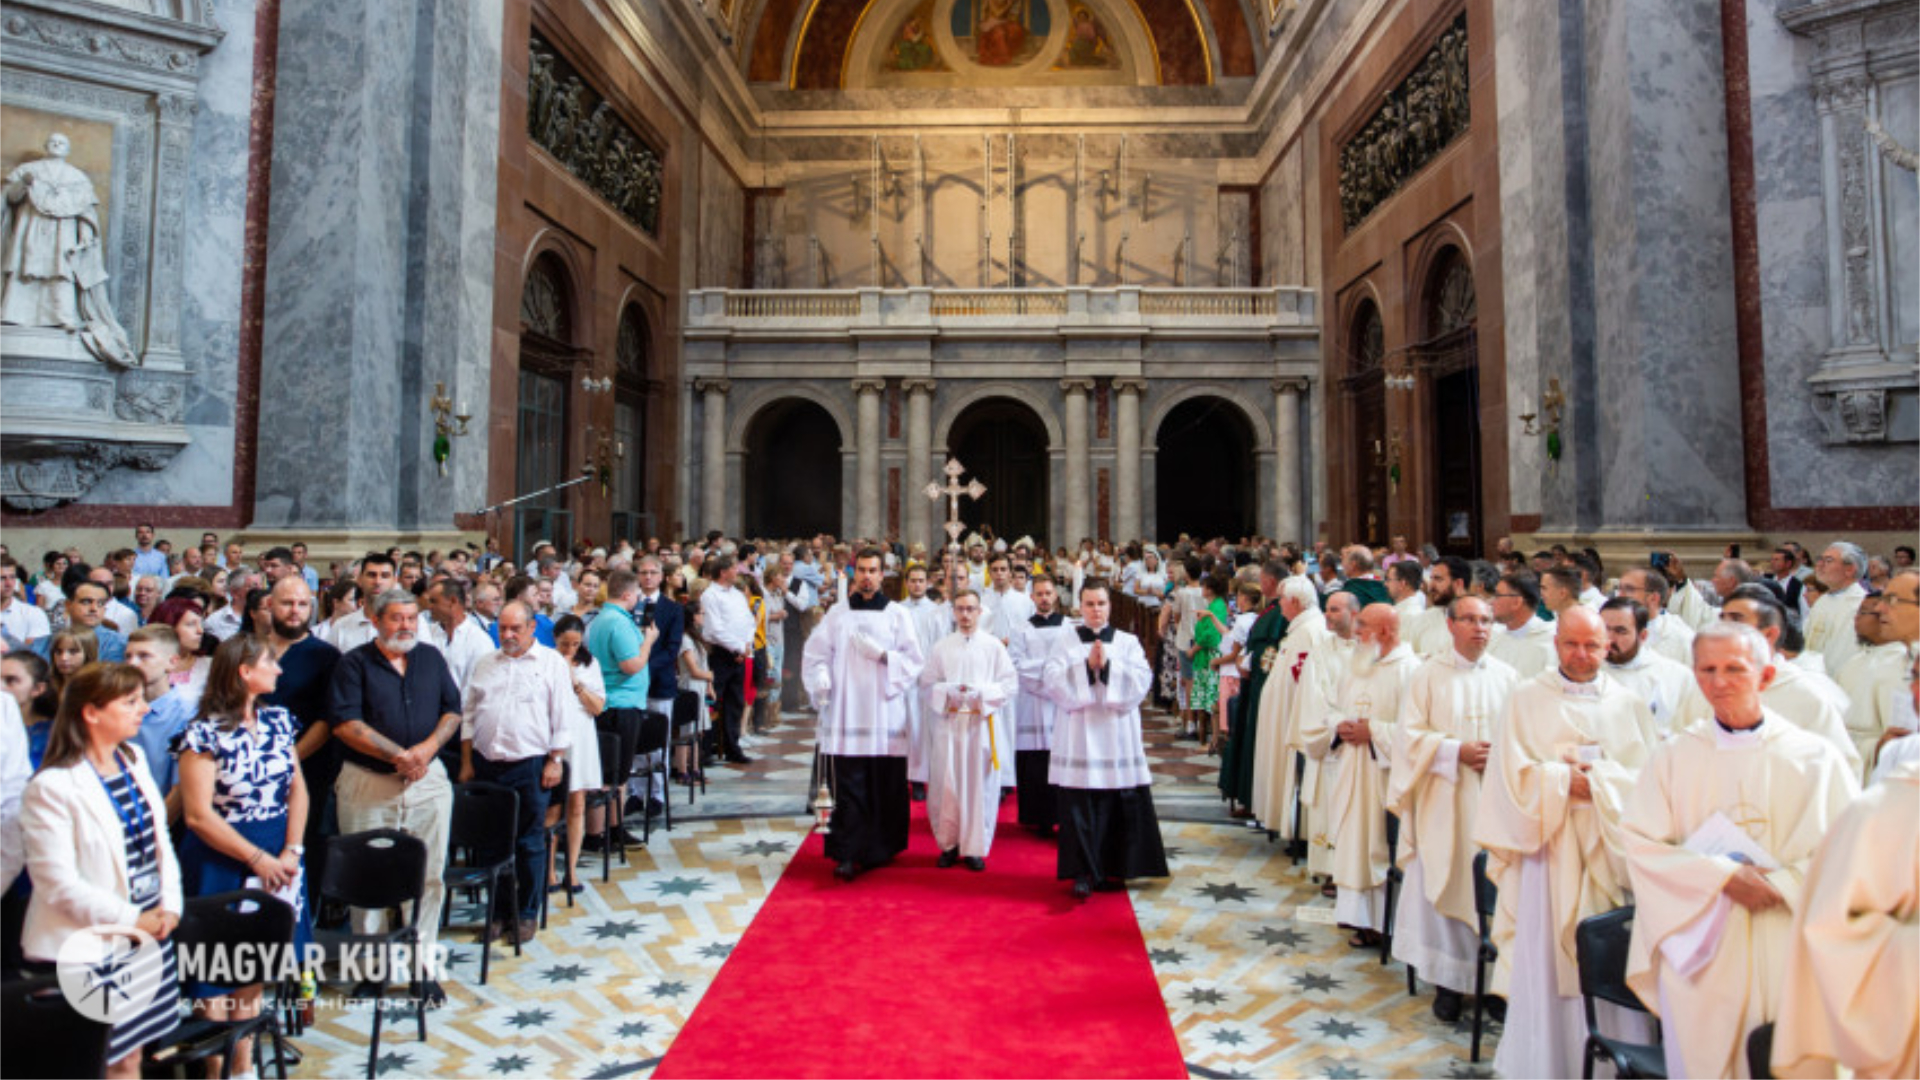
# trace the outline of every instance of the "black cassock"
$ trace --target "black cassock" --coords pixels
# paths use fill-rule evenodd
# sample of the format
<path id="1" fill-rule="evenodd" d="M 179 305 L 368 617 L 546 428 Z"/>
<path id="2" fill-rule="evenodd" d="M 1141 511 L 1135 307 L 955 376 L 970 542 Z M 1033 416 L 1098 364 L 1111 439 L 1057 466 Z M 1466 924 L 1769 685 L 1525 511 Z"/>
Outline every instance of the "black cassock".
<path id="1" fill-rule="evenodd" d="M 909 839 L 910 801 L 907 761 L 904 757 L 821 755 L 821 769 L 830 784 L 835 804 L 825 842 L 825 855 L 836 863 L 851 861 L 864 868 L 885 864 L 907 848 Z"/>

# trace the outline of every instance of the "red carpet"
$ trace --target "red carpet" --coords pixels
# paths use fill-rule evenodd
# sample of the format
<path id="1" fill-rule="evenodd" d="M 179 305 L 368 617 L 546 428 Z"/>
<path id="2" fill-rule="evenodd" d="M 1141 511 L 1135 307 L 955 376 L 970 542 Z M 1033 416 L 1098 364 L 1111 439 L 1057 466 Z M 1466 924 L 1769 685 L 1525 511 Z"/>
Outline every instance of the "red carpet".
<path id="1" fill-rule="evenodd" d="M 1130 905 L 1124 893 L 1097 893 L 1084 903 L 1072 900 L 1067 883 L 1055 881 L 1055 847 L 1010 823 L 1015 801 L 1007 799 L 985 874 L 934 866 L 938 854 L 921 804 L 915 804 L 911 848 L 892 864 L 845 884 L 834 880 L 818 834 L 807 839 L 654 1074 L 658 1077 L 1183 1077 L 1188 1074 Z"/>

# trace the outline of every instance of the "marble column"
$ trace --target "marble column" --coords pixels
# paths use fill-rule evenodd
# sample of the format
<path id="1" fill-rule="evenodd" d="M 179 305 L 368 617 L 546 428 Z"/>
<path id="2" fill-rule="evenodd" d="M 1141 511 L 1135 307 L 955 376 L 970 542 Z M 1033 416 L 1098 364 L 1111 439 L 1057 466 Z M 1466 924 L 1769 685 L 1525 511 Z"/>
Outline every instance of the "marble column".
<path id="1" fill-rule="evenodd" d="M 1130 541 L 1142 537 L 1141 436 L 1140 401 L 1146 385 L 1141 379 L 1116 379 L 1113 384 L 1117 397 L 1115 437 L 1116 452 L 1113 491 L 1115 520 L 1112 535 L 1116 541 Z M 1079 537 L 1073 537 L 1069 543 L 1077 545 Z"/>
<path id="2" fill-rule="evenodd" d="M 699 513 L 704 520 L 691 523 L 691 532 L 697 534 L 713 528 L 724 528 L 727 482 L 727 455 L 726 451 L 727 407 L 726 396 L 730 388 L 730 381 L 723 379 L 695 379 L 694 390 L 703 396 L 703 435 L 701 491 L 697 504 Z"/>
<path id="3" fill-rule="evenodd" d="M 884 388 L 884 379 L 855 379 L 851 385 L 857 396 L 856 429 L 857 452 L 856 473 L 856 534 L 863 539 L 878 539 L 882 533 L 881 450 L 881 395 Z"/>
<path id="4" fill-rule="evenodd" d="M 1093 384 L 1090 379 L 1072 378 L 1061 380 L 1060 386 L 1065 393 L 1064 430 L 1065 447 L 1064 474 L 1065 497 L 1061 502 L 1064 508 L 1063 527 L 1064 535 L 1050 542 L 1056 547 L 1063 543 L 1071 548 L 1076 546 L 1082 537 L 1092 535 L 1091 508 L 1091 473 L 1089 449 L 1088 400 Z"/>
<path id="5" fill-rule="evenodd" d="M 932 455 L 930 414 L 932 396 L 936 383 L 930 379 L 905 379 L 902 386 L 907 395 L 906 432 L 908 451 L 902 486 L 902 498 L 905 504 L 903 542 L 909 544 L 916 542 L 926 543 L 933 550 L 931 503 L 921 491 L 927 481 L 936 479 L 937 474 L 930 472 Z"/>
<path id="6" fill-rule="evenodd" d="M 1309 388 L 1306 378 L 1282 378 L 1274 380 L 1275 481 L 1274 495 L 1275 521 L 1272 535 L 1277 541 L 1294 540 L 1310 544 L 1310 539 L 1300 525 L 1303 500 L 1299 454 L 1299 415 L 1302 396 Z"/>

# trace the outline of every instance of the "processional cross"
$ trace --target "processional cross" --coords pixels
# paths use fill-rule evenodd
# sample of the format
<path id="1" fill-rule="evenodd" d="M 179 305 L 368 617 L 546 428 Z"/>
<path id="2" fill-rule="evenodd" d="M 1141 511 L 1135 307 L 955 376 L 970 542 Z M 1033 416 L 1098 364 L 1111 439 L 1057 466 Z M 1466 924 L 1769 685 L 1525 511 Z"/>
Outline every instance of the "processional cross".
<path id="1" fill-rule="evenodd" d="M 924 490 L 927 497 L 936 502 L 944 497 L 948 500 L 949 510 L 945 528 L 950 540 L 949 549 L 957 553 L 959 549 L 959 540 L 966 527 L 960 517 L 959 500 L 963 495 L 977 502 L 985 495 L 988 488 L 976 478 L 963 485 L 959 480 L 966 470 L 955 458 L 949 458 L 943 470 L 948 482 L 944 485 L 936 481 L 930 481 Z M 950 580 L 948 586 L 950 592 L 953 584 Z M 954 560 L 957 569 L 958 558 Z"/>

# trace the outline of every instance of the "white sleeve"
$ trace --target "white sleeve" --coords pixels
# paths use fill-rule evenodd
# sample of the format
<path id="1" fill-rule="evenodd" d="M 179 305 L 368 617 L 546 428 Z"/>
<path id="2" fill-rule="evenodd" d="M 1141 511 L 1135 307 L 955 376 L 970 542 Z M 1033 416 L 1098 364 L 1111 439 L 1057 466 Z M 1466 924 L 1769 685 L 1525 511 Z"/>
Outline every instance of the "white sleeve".
<path id="1" fill-rule="evenodd" d="M 22 796 L 32 775 L 27 735 L 17 704 L 10 695 L 0 694 L 0 892 L 9 889 L 25 865 L 25 848 L 20 817 Z"/>

